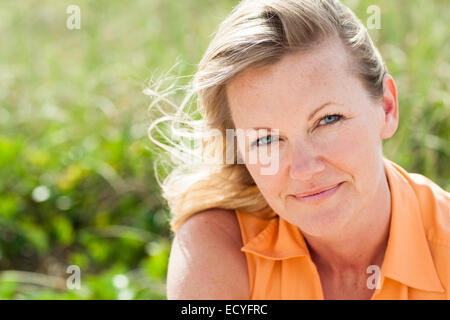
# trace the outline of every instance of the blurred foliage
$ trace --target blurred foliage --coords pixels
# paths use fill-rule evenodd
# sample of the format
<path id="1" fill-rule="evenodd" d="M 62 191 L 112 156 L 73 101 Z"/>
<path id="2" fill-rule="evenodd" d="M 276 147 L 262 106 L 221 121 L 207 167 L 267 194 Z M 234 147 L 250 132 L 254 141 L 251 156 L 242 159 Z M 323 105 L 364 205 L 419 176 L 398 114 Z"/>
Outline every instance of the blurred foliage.
<path id="1" fill-rule="evenodd" d="M 165 282 L 171 237 L 168 225 L 168 210 L 154 178 L 153 162 L 156 158 L 154 146 L 150 145 L 146 131 L 151 118 L 147 115 L 148 98 L 141 92 L 152 75 L 167 70 L 182 59 L 176 75 L 191 75 L 218 25 L 237 2 L 229 0 L 179 0 L 91 1 L 43 0 L 12 1 L 2 0 L 0 4 L 0 33 L 3 37 L 0 58 L 0 299 L 165 299 Z M 364 22 L 368 19 L 367 6 L 375 4 L 381 8 L 381 30 L 369 30 L 398 85 L 400 106 L 400 125 L 396 135 L 385 143 L 385 155 L 411 172 L 422 173 L 446 189 L 450 190 L 450 27 L 450 3 L 445 0 L 354 1 L 344 1 Z M 81 30 L 66 29 L 66 8 L 75 2 L 81 7 Z M 66 289 L 68 265 L 78 265 L 81 271 L 81 289 Z"/>

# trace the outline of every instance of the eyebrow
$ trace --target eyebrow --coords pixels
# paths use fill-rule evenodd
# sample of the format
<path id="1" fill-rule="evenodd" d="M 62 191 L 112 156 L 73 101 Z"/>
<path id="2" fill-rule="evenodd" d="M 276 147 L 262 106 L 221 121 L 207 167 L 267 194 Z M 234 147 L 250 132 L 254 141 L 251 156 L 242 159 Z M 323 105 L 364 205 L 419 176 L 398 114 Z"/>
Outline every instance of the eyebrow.
<path id="1" fill-rule="evenodd" d="M 309 121 L 313 118 L 315 114 L 321 110 L 329 105 L 333 104 L 337 104 L 334 102 L 331 101 L 327 102 L 323 104 L 316 109 L 309 115 L 308 120 Z"/>
<path id="2" fill-rule="evenodd" d="M 330 101 L 323 104 L 317 108 L 309 115 L 308 120 L 309 121 L 321 110 L 326 107 L 333 104 L 338 104 L 338 103 L 331 101 Z M 268 127 L 254 127 L 253 129 L 255 130 L 264 129 L 272 129 Z"/>

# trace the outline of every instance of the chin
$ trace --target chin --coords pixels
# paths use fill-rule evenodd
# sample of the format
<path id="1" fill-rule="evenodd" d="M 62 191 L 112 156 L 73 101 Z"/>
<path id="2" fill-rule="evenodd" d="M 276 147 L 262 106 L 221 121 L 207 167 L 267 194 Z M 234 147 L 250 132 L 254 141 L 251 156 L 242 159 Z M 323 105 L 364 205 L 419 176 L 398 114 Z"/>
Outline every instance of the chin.
<path id="1" fill-rule="evenodd" d="M 287 221 L 299 227 L 302 233 L 318 237 L 325 237 L 336 234 L 342 233 L 350 218 L 350 212 L 349 208 L 344 208 L 334 207 L 332 208 L 328 208 L 320 209 L 316 208 L 312 209 L 307 212 L 292 208 L 286 212 L 286 217 L 282 216 Z"/>

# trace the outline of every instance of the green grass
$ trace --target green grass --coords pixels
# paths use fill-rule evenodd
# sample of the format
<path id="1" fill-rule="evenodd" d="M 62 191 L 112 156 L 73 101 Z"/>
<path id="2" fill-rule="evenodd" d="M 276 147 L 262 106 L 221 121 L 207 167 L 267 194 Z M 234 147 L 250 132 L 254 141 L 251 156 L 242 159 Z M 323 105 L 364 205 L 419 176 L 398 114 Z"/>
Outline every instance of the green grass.
<path id="1" fill-rule="evenodd" d="M 174 75 L 192 74 L 219 23 L 237 2 L 209 0 L 175 1 L 158 0 L 114 1 L 77 1 L 81 9 L 81 30 L 66 29 L 67 7 L 74 1 L 60 0 L 1 1 L 0 6 L 0 33 L 3 39 L 0 60 L 0 299 L 165 299 L 164 287 L 171 236 L 168 230 L 168 211 L 154 179 L 153 162 L 156 157 L 146 135 L 146 129 L 150 121 L 147 111 L 149 100 L 141 91 L 153 74 L 161 74 L 180 61 Z M 365 9 L 374 3 L 381 8 L 381 30 L 370 31 L 398 85 L 400 106 L 400 125 L 396 135 L 385 143 L 385 155 L 410 171 L 423 174 L 450 191 L 450 31 L 448 24 L 450 10 L 449 1 L 395 1 L 347 1 L 364 23 L 369 16 Z M 66 267 L 73 264 L 80 266 L 82 290 L 65 289 Z M 125 275 L 129 281 L 126 287 L 115 281 L 117 275 Z"/>

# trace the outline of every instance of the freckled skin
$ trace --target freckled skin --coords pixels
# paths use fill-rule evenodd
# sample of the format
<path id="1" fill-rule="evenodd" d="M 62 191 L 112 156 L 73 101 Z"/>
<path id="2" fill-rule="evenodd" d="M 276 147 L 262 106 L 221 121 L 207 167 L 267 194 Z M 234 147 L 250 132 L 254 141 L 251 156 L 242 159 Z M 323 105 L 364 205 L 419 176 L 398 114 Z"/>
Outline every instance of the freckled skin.
<path id="1" fill-rule="evenodd" d="M 390 196 L 382 160 L 382 140 L 393 135 L 398 125 L 397 94 L 393 80 L 389 75 L 384 78 L 384 100 L 376 102 L 370 97 L 361 80 L 349 71 L 348 64 L 353 63 L 339 39 L 329 39 L 312 51 L 305 53 L 293 53 L 286 55 L 275 64 L 246 70 L 233 79 L 227 86 L 227 95 L 230 109 L 236 128 L 249 129 L 255 127 L 265 127 L 279 130 L 279 170 L 273 175 L 260 174 L 261 165 L 246 163 L 248 170 L 270 206 L 283 218 L 300 228 L 306 239 L 316 251 L 319 260 L 325 256 L 330 258 L 323 263 L 335 266 L 329 270 L 342 268 L 357 255 L 361 261 L 358 270 L 370 259 L 380 256 L 377 233 L 383 234 L 390 214 Z M 290 195 L 337 184 L 344 182 L 335 194 L 324 201 L 314 204 L 301 203 Z M 343 118 L 331 125 L 319 124 L 326 114 L 342 113 Z M 330 101 L 335 102 L 321 110 L 308 122 L 308 116 L 319 106 Z M 371 257 L 359 257 L 365 246 Z M 238 143 L 239 150 L 243 154 L 245 146 Z M 376 234 L 367 236 L 371 232 Z"/>

